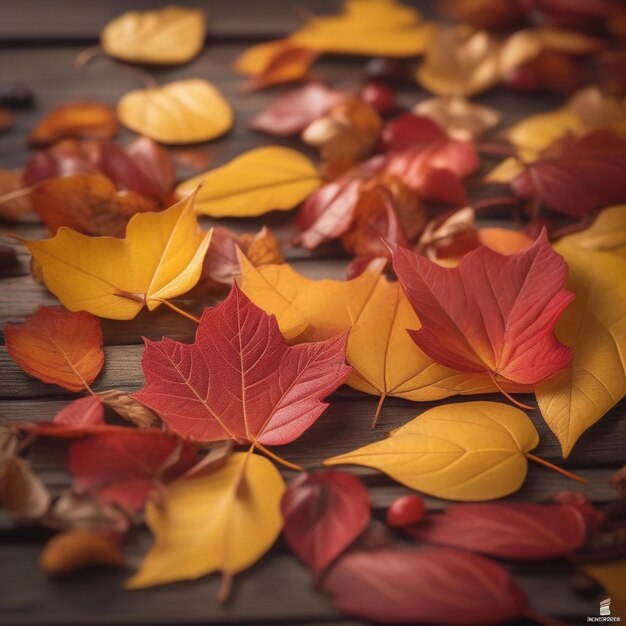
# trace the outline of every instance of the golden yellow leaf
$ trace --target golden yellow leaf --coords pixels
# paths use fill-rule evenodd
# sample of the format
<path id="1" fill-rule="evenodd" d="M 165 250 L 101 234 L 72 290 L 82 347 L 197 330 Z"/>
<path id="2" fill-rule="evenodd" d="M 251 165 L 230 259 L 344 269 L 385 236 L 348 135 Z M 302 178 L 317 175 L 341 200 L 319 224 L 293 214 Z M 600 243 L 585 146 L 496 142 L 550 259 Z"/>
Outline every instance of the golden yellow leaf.
<path id="1" fill-rule="evenodd" d="M 612 253 L 626 258 L 626 204 L 607 208 L 600 212 L 591 226 L 582 231 L 566 236 L 561 239 L 562 244 L 574 245 L 585 250 L 594 250 Z"/>
<path id="2" fill-rule="evenodd" d="M 315 166 L 302 154 L 292 149 L 276 146 L 267 146 L 246 152 L 225 165 L 194 177 L 180 184 L 176 189 L 176 194 L 180 197 L 202 184 L 195 201 L 195 209 L 198 213 L 216 217 L 232 216 L 237 217 L 247 217 L 260 215 L 272 210 L 288 210 L 300 203 L 322 184 L 322 180 Z"/>
<path id="3" fill-rule="evenodd" d="M 117 107 L 117 113 L 122 123 L 132 130 L 160 142 L 171 144 L 184 144 L 201 142 L 213 139 L 227 132 L 232 127 L 234 115 L 229 103 L 215 86 L 203 79 L 188 79 L 176 81 L 162 86 L 131 91 L 121 98 Z"/>
<path id="4" fill-rule="evenodd" d="M 381 273 L 381 265 L 372 265 L 358 277 L 348 281 L 310 280 L 298 274 L 287 264 L 255 267 L 241 254 L 242 289 L 251 300 L 265 311 L 276 316 L 281 332 L 290 342 L 319 341 L 351 329 L 347 349 L 347 360 L 355 369 L 346 382 L 352 387 L 373 395 L 400 397 L 416 401 L 432 401 L 458 394 L 471 394 L 495 392 L 496 388 L 488 375 L 479 373 L 461 373 L 435 363 L 420 350 L 410 337 L 406 329 L 419 329 L 419 320 L 397 282 L 391 283 Z M 506 387 L 510 391 L 520 391 L 522 387 Z"/>
<path id="5" fill-rule="evenodd" d="M 512 156 L 507 158 L 489 172 L 484 178 L 485 182 L 494 184 L 503 183 L 507 183 L 514 179 L 519 174 L 524 171 L 525 167 L 521 160 L 517 156 Z"/>
<path id="6" fill-rule="evenodd" d="M 201 10 L 171 5 L 161 9 L 145 11 L 131 11 L 124 13 L 107 24 L 101 34 L 101 45 L 104 51 L 111 56 L 134 63 L 179 64 L 186 63 L 195 57 L 203 47 L 205 35 L 205 15 Z"/>
<path id="7" fill-rule="evenodd" d="M 581 434 L 596 422 L 626 394 L 626 377 L 622 360 L 626 339 L 626 286 L 623 279 L 626 274 L 626 260 L 612 254 L 586 250 L 561 240 L 554 247 L 565 259 L 569 266 L 570 272 L 567 288 L 577 296 L 564 312 L 555 329 L 556 335 L 560 342 L 572 348 L 573 356 L 572 367 L 535 386 L 537 401 L 543 417 L 561 443 L 563 456 L 567 457 Z"/>
<path id="8" fill-rule="evenodd" d="M 54 238 L 34 241 L 21 240 L 41 267 L 45 284 L 70 311 L 87 311 L 97 316 L 114 319 L 130 319 L 136 316 L 144 305 L 153 310 L 166 300 L 185 293 L 195 285 L 200 278 L 203 259 L 209 244 L 211 233 L 200 231 L 193 209 L 193 194 L 164 211 L 135 214 L 128 223 L 125 240 L 109 237 L 89 237 L 66 227 L 61 227 Z"/>
<path id="9" fill-rule="evenodd" d="M 221 571 L 227 579 L 250 566 L 270 548 L 278 536 L 282 526 L 280 501 L 285 489 L 284 482 L 274 465 L 264 457 L 234 452 L 220 468 L 203 477 L 173 482 L 165 488 L 164 506 L 148 505 L 146 520 L 155 538 L 155 543 L 145 558 L 137 574 L 128 581 L 127 586 L 134 589 L 182 580 L 195 579 L 215 571 Z"/>
<path id="10" fill-rule="evenodd" d="M 481 501 L 503 497 L 516 491 L 523 484 L 527 471 L 527 454 L 538 445 L 539 437 L 530 419 L 520 409 L 501 403 L 480 401 L 438 406 L 423 413 L 405 425 L 391 432 L 388 438 L 353 451 L 324 461 L 325 465 L 355 464 L 375 468 L 408 487 L 436 497 L 467 501 Z"/>
<path id="11" fill-rule="evenodd" d="M 586 565 L 582 566 L 582 570 L 588 575 L 593 578 L 603 586 L 607 597 L 611 598 L 610 611 L 612 616 L 618 616 L 626 620 L 626 559 Z"/>
<path id="12" fill-rule="evenodd" d="M 422 53 L 432 32 L 432 24 L 422 21 L 419 12 L 394 0 L 346 0 L 343 13 L 331 16 L 311 18 L 307 25 L 292 35 L 290 40 L 304 46 L 322 52 L 394 57 L 409 57 Z"/>

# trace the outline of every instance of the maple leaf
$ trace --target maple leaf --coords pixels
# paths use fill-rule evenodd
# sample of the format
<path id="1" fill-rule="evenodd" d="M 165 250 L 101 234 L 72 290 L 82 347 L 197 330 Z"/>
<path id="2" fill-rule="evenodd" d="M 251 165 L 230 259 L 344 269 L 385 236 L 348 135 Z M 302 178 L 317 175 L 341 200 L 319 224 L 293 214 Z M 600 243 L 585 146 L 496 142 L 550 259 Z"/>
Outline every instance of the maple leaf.
<path id="1" fill-rule="evenodd" d="M 159 342 L 146 341 L 146 348 L 141 361 L 147 384 L 133 396 L 160 415 L 171 430 L 186 438 L 201 441 L 232 439 L 238 442 L 278 445 L 293 441 L 315 422 L 328 405 L 321 400 L 341 385 L 352 369 L 345 364 L 346 334 L 317 343 L 302 344 L 292 347 L 286 345 L 274 317 L 266 314 L 256 306 L 234 285 L 227 299 L 215 308 L 205 309 L 199 324 L 194 344 L 184 344 L 166 338 Z"/>
<path id="2" fill-rule="evenodd" d="M 378 469 L 408 487 L 436 497 L 466 501 L 479 501 L 500 498 L 517 491 L 524 481 L 527 471 L 527 458 L 539 441 L 537 431 L 528 417 L 519 409 L 500 403 L 479 401 L 438 406 L 423 413 L 403 426 L 391 432 L 389 438 L 323 461 L 325 465 L 356 464 Z"/>
<path id="3" fill-rule="evenodd" d="M 178 6 L 167 6 L 161 9 L 146 11 L 132 11 L 124 13 L 107 24 L 103 30 L 100 38 L 102 49 L 110 56 L 134 63 L 149 63 L 171 65 L 186 63 L 198 55 L 204 44 L 206 25 L 206 19 L 203 11 L 196 9 Z"/>
<path id="4" fill-rule="evenodd" d="M 577 551 L 583 544 L 587 535 L 587 525 L 581 512 L 575 506 L 534 504 L 523 502 L 508 503 L 460 504 L 448 507 L 443 514 L 429 517 L 424 522 L 406 529 L 413 539 L 479 552 L 496 557 L 510 559 L 544 559 L 567 556 Z"/>
<path id="5" fill-rule="evenodd" d="M 311 194 L 322 182 L 316 167 L 304 155 L 293 149 L 276 146 L 266 146 L 245 152 L 225 165 L 205 173 L 193 177 L 177 186 L 176 193 L 180 198 L 201 185 L 196 197 L 195 208 L 197 212 L 214 217 L 232 216 L 237 217 L 249 217 L 263 214 L 273 210 L 290 210 Z"/>
<path id="6" fill-rule="evenodd" d="M 141 511 L 149 495 L 163 483 L 179 477 L 196 463 L 197 453 L 194 446 L 160 430 L 110 427 L 105 431 L 90 434 L 73 442 L 69 447 L 68 468 L 73 477 L 73 487 L 79 493 L 90 493 L 98 500 L 105 503 L 115 503 L 129 511 Z"/>
<path id="7" fill-rule="evenodd" d="M 55 384 L 71 391 L 79 391 L 89 387 L 102 369 L 104 362 L 104 355 L 102 349 L 102 332 L 99 320 L 86 312 L 71 313 L 62 307 L 41 307 L 21 325 L 6 324 L 4 331 L 6 346 L 8 353 L 21 369 L 44 382 Z"/>
<path id="8" fill-rule="evenodd" d="M 532 246 L 512 255 L 501 255 L 485 247 L 481 247 L 465 255 L 457 268 L 442 268 L 431 261 L 406 249 L 394 248 L 393 265 L 401 285 L 422 323 L 420 330 L 409 331 L 416 344 L 437 362 L 457 370 L 470 372 L 487 371 L 492 377 L 524 384 L 534 384 L 571 365 L 572 353 L 555 338 L 553 329 L 561 314 L 575 296 L 563 288 L 567 275 L 567 264 L 550 246 L 544 231 Z"/>
<path id="9" fill-rule="evenodd" d="M 290 482 L 281 502 L 281 509 L 284 521 L 283 534 L 292 551 L 307 565 L 317 573 L 321 572 L 345 550 L 366 527 L 370 519 L 370 500 L 366 489 L 359 479 L 349 474 L 336 471 L 303 473 Z"/>
<path id="10" fill-rule="evenodd" d="M 125 240 L 106 237 L 88 237 L 62 226 L 54 238 L 36 241 L 21 240 L 41 267 L 45 284 L 69 310 L 87 310 L 96 315 L 113 319 L 133 319 L 145 305 L 151 311 L 164 302 L 191 289 L 200 278 L 203 259 L 209 244 L 211 232 L 205 233 L 200 230 L 192 208 L 193 194 L 166 210 L 158 213 L 143 213 L 134 215 L 128 223 Z"/>

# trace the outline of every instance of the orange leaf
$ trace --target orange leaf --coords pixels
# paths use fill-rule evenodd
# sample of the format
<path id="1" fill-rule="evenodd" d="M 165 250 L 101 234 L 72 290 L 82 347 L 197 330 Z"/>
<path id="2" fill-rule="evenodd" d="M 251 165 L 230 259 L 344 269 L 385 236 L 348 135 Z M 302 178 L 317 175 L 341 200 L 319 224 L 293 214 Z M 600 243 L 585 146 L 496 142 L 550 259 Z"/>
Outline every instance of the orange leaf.
<path id="1" fill-rule="evenodd" d="M 102 333 L 99 320 L 86 312 L 72 313 L 59 306 L 53 307 L 41 307 L 21 325 L 7 324 L 4 330 L 7 351 L 19 367 L 27 373 L 47 383 L 52 383 L 74 392 L 82 390 L 95 380 L 104 363 L 104 354 L 102 350 Z"/>
<path id="2" fill-rule="evenodd" d="M 110 138 L 117 133 L 119 126 L 115 110 L 110 106 L 104 103 L 89 101 L 82 101 L 59 106 L 46 115 L 38 124 L 32 132 L 29 138 L 30 145 L 49 144 L 64 138 L 75 137 Z"/>

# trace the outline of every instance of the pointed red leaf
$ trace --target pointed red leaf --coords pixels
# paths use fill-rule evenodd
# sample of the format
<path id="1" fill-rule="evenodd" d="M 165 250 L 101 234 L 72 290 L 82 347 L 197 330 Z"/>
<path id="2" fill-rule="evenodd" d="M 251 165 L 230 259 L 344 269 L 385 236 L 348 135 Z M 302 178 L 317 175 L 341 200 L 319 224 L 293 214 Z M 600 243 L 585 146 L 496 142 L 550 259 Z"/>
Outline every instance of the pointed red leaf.
<path id="1" fill-rule="evenodd" d="M 83 436 L 91 432 L 107 427 L 104 421 L 104 406 L 97 396 L 88 396 L 75 400 L 62 409 L 51 422 L 27 423 L 16 424 L 19 428 L 33 435 L 70 438 Z"/>
<path id="2" fill-rule="evenodd" d="M 439 548 L 421 551 L 385 549 L 349 553 L 341 558 L 328 571 L 322 581 L 322 589 L 330 594 L 334 605 L 341 611 L 372 621 L 393 624 L 417 623 L 465 626 L 500 624 L 524 616 L 528 610 L 528 601 L 523 591 L 511 578 L 506 570 L 497 563 L 476 554 L 445 548 Z"/>
<path id="3" fill-rule="evenodd" d="M 321 400 L 341 385 L 352 369 L 345 362 L 347 333 L 322 342 L 301 344 L 291 347 L 286 345 L 274 316 L 270 316 L 255 306 L 235 284 L 227 299 L 217 307 L 205 309 L 198 327 L 195 344 L 185 344 L 168 339 L 157 342 L 147 341 L 142 363 L 147 384 L 133 396 L 160 415 L 170 428 L 184 438 L 206 442 L 227 439 L 243 442 L 257 441 L 262 444 L 279 445 L 293 441 L 315 422 L 328 405 Z"/>
<path id="4" fill-rule="evenodd" d="M 518 197 L 525 199 L 537 200 L 547 207 L 565 215 L 575 218 L 583 218 L 593 214 L 599 209 L 626 201 L 626 139 L 618 136 L 606 130 L 598 130 L 580 138 L 569 136 L 555 142 L 540 154 L 537 160 L 527 165 L 524 171 L 511 181 L 511 188 Z"/>
<path id="5" fill-rule="evenodd" d="M 281 508 L 284 521 L 284 536 L 291 549 L 305 564 L 318 573 L 325 569 L 331 562 L 349 546 L 366 527 L 370 519 L 370 500 L 366 489 L 359 479 L 350 474 L 336 471 L 323 471 L 301 474 L 290 482 L 281 502 Z"/>
<path id="6" fill-rule="evenodd" d="M 393 254 L 393 265 L 400 282 L 420 320 L 423 328 L 409 331 L 416 344 L 437 362 L 460 371 L 488 371 L 504 380 L 527 384 L 538 382 L 569 366 L 572 358 L 571 351 L 556 339 L 553 329 L 561 314 L 574 297 L 564 287 L 568 272 L 566 263 L 550 246 L 544 231 L 533 245 L 516 254 L 502 255 L 482 246 L 464 256 L 457 268 L 442 268 L 424 257 L 402 248 L 396 248 Z"/>
<path id="7" fill-rule="evenodd" d="M 587 532 L 587 526 L 583 515 L 576 507 L 564 505 L 546 505 L 521 503 L 510 503 L 457 504 L 447 508 L 444 513 L 430 516 L 419 525 L 406 527 L 406 531 L 415 539 L 483 553 L 495 557 L 514 559 L 545 559 L 570 555 L 583 545 Z"/>
<path id="8" fill-rule="evenodd" d="M 80 493 L 88 492 L 101 502 L 117 504 L 130 511 L 138 511 L 142 509 L 147 499 L 160 484 L 179 477 L 196 463 L 196 448 L 174 436 L 154 429 L 117 428 L 113 431 L 92 434 L 72 443 L 69 450 L 68 468 L 74 479 L 74 489 Z"/>

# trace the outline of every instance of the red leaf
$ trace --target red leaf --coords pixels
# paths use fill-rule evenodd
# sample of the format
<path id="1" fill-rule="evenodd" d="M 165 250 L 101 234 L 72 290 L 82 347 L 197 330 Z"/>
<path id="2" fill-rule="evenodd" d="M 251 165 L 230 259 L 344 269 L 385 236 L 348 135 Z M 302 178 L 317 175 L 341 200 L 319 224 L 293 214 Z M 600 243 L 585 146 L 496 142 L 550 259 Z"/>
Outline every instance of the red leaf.
<path id="1" fill-rule="evenodd" d="M 314 121 L 322 116 L 333 106 L 349 96 L 346 93 L 330 89 L 321 83 L 311 83 L 304 86 L 284 93 L 264 111 L 253 118 L 249 125 L 251 129 L 279 136 L 290 136 L 301 132 Z"/>
<path id="2" fill-rule="evenodd" d="M 571 555 L 585 542 L 587 527 L 582 513 L 576 507 L 561 505 L 545 505 L 526 503 L 483 503 L 477 504 L 459 504 L 448 507 L 444 513 L 430 516 L 421 525 L 406 527 L 407 532 L 415 539 L 483 553 L 491 556 L 512 559 L 545 559 Z"/>
<path id="3" fill-rule="evenodd" d="M 518 253 L 505 256 L 482 246 L 464 256 L 456 268 L 443 268 L 421 256 L 402 248 L 396 248 L 393 255 L 393 265 L 402 287 L 421 321 L 422 329 L 409 331 L 416 344 L 437 362 L 460 371 L 487 371 L 507 381 L 530 384 L 543 380 L 571 364 L 571 350 L 560 344 L 554 335 L 553 329 L 562 312 L 574 296 L 563 288 L 568 274 L 567 266 L 560 255 L 553 251 L 544 232 L 533 245 Z"/>
<path id="4" fill-rule="evenodd" d="M 117 504 L 130 511 L 138 511 L 142 509 L 147 499 L 160 484 L 177 478 L 194 465 L 197 459 L 195 447 L 169 434 L 153 429 L 115 428 L 115 431 L 92 434 L 71 444 L 69 451 L 68 468 L 74 479 L 74 488 L 79 492 L 88 492 L 101 502 Z"/>
<path id="5" fill-rule="evenodd" d="M 18 424 L 18 427 L 33 435 L 70 438 L 83 436 L 91 432 L 107 427 L 104 421 L 104 406 L 98 397 L 90 395 L 73 401 L 65 407 L 49 422 Z"/>
<path id="6" fill-rule="evenodd" d="M 281 503 L 281 508 L 284 521 L 284 536 L 291 549 L 303 562 L 317 573 L 322 571 L 353 542 L 369 523 L 370 517 L 370 500 L 366 489 L 358 478 L 347 473 L 335 471 L 302 473 L 289 484 Z"/>
<path id="7" fill-rule="evenodd" d="M 166 338 L 159 342 L 147 341 L 142 363 L 147 385 L 133 396 L 159 414 L 171 429 L 183 437 L 204 442 L 228 439 L 272 445 L 286 444 L 296 439 L 315 422 L 328 405 L 321 400 L 341 385 L 352 369 L 345 364 L 346 334 L 316 343 L 305 343 L 290 347 L 286 345 L 274 316 L 269 316 L 256 306 L 234 285 L 227 299 L 217 307 L 205 309 L 199 324 L 195 344 L 184 344 Z"/>
<path id="8" fill-rule="evenodd" d="M 499 624 L 524 616 L 529 609 L 526 595 L 510 577 L 507 571 L 495 562 L 475 554 L 446 548 L 440 548 L 421 551 L 385 549 L 350 553 L 340 559 L 322 579 L 323 590 L 331 594 L 333 603 L 339 610 L 376 622 L 389 623 L 419 623 L 467 626 Z"/>
<path id="9" fill-rule="evenodd" d="M 519 198 L 536 200 L 555 211 L 574 218 L 583 218 L 593 214 L 599 209 L 626 201 L 626 140 L 606 130 L 598 130 L 581 138 L 569 137 L 557 141 L 542 152 L 538 160 L 527 165 L 525 170 L 511 182 L 511 188 Z"/>

